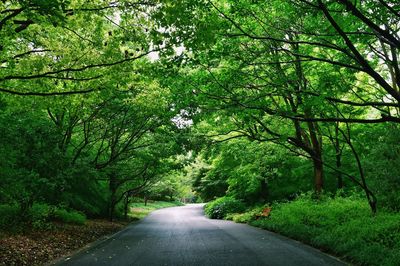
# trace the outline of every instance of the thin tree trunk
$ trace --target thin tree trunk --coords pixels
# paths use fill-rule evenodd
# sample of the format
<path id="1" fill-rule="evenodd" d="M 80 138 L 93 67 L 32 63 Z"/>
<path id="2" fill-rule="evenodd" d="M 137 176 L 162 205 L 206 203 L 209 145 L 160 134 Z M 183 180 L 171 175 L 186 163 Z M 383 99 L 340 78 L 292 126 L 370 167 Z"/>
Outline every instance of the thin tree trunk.
<path id="1" fill-rule="evenodd" d="M 315 192 L 319 195 L 320 195 L 323 189 L 323 164 L 321 156 L 318 157 L 313 159 L 314 172 L 314 176 Z"/>
<path id="2" fill-rule="evenodd" d="M 112 221 L 110 222 L 114 221 L 115 205 L 116 207 L 115 200 L 115 194 L 111 196 L 109 211 L 109 221 Z"/>
<path id="3" fill-rule="evenodd" d="M 110 193 L 109 212 L 109 220 L 112 221 L 114 220 L 114 216 L 116 203 L 116 197 L 117 187 L 117 182 L 115 174 L 111 174 L 110 176 L 109 187 Z"/>
<path id="4" fill-rule="evenodd" d="M 344 186 L 342 173 L 341 172 L 337 172 L 337 187 L 338 189 L 342 189 Z M 341 154 L 336 153 L 336 165 L 337 169 L 340 169 L 342 165 L 341 162 Z"/>
<path id="5" fill-rule="evenodd" d="M 312 156 L 314 169 L 314 178 L 315 192 L 319 195 L 320 195 L 323 189 L 323 169 L 322 148 L 322 139 L 320 135 L 318 133 L 318 129 L 316 124 L 308 121 L 308 125 L 309 131 L 312 147 L 313 152 Z"/>
<path id="6" fill-rule="evenodd" d="M 377 208 L 377 199 L 375 195 L 370 191 L 366 182 L 366 180 L 364 172 L 362 165 L 361 160 L 351 140 L 350 131 L 348 124 L 346 124 L 347 130 L 347 136 L 346 134 L 343 130 L 339 129 L 347 143 L 351 149 L 353 154 L 356 161 L 360 176 L 362 185 L 362 187 L 365 193 L 372 212 L 374 214 L 376 214 Z"/>
<path id="7" fill-rule="evenodd" d="M 129 193 L 126 193 L 124 199 L 124 217 L 126 221 L 128 219 L 128 215 L 129 199 Z"/>
<path id="8" fill-rule="evenodd" d="M 267 200 L 268 196 L 268 185 L 266 179 L 262 178 L 264 179 L 261 179 L 260 186 L 260 199 L 265 202 Z"/>
<path id="9" fill-rule="evenodd" d="M 339 137 L 339 122 L 335 123 L 335 143 L 334 145 L 336 153 L 336 166 L 338 170 L 340 170 L 342 164 L 341 160 L 342 152 L 340 148 Z M 339 171 L 337 173 L 337 187 L 338 189 L 342 189 L 344 186 L 343 181 L 343 177 L 341 172 Z"/>

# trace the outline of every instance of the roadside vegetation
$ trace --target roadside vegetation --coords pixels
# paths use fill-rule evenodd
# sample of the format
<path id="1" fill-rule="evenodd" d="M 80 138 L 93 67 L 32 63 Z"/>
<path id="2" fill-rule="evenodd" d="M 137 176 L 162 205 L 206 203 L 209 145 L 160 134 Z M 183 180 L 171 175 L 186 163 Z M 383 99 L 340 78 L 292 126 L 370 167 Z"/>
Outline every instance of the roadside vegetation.
<path id="1" fill-rule="evenodd" d="M 181 206 L 185 205 L 181 202 L 177 201 L 170 202 L 162 201 L 153 201 L 151 200 L 146 203 L 142 202 L 135 202 L 130 204 L 130 210 L 129 217 L 134 220 L 138 220 L 143 218 L 153 211 L 158 209 L 172 207 Z"/>

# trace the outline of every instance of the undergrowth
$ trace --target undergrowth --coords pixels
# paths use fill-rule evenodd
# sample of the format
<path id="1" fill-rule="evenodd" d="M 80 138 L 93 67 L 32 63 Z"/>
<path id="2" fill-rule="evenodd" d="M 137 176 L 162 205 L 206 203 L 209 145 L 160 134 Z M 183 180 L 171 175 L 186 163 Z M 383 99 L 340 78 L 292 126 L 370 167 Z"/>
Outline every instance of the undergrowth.
<path id="1" fill-rule="evenodd" d="M 6 204 L 0 205 L 0 231 L 17 232 L 33 229 L 43 229 L 47 230 L 53 227 L 53 222 L 60 222 L 70 224 L 83 225 L 86 221 L 86 217 L 83 213 L 70 209 L 65 209 L 60 207 L 44 204 L 35 203 L 32 207 L 23 212 L 17 205 L 8 205 Z"/>
<path id="2" fill-rule="evenodd" d="M 221 219 L 225 218 L 228 214 L 242 212 L 245 210 L 245 205 L 240 201 L 232 197 L 225 196 L 227 197 L 222 197 L 215 200 L 206 204 L 204 209 L 206 214 L 209 218 L 217 219 Z"/>

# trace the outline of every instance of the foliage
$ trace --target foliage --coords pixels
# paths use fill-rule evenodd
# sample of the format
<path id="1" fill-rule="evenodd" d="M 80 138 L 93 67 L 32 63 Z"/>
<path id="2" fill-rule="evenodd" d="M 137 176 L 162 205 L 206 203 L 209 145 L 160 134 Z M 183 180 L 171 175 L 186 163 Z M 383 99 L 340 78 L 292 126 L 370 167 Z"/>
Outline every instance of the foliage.
<path id="1" fill-rule="evenodd" d="M 20 204 L 22 208 L 31 202 L 41 199 L 46 199 L 50 201 L 55 201 L 59 195 L 56 191 L 63 185 L 63 180 L 61 177 L 65 161 L 63 156 L 58 148 L 58 137 L 48 121 L 39 115 L 26 110 L 14 108 L 15 114 L 9 111 L 0 114 L 2 136 L 0 138 L 1 148 L 1 160 L 0 164 L 2 185 L 0 188 L 2 191 L 2 200 Z"/>
<path id="2" fill-rule="evenodd" d="M 3 231 L 13 231 L 20 226 L 20 225 L 17 218 L 19 214 L 19 209 L 17 205 L 11 205 L 4 204 L 0 205 L 0 230 Z"/>
<path id="3" fill-rule="evenodd" d="M 364 139 L 358 129 L 364 128 L 364 133 L 371 124 L 389 122 L 399 124 L 398 112 L 400 96 L 399 61 L 398 15 L 395 10 L 399 7 L 393 0 L 387 3 L 372 1 L 319 1 L 273 0 L 264 2 L 223 0 L 217 3 L 206 1 L 178 1 L 175 5 L 160 4 L 153 17 L 162 27 L 173 33 L 164 36 L 167 43 L 184 46 L 185 52 L 178 56 L 174 55 L 164 56 L 162 63 L 173 67 L 166 82 L 174 84 L 173 91 L 182 97 L 188 109 L 197 108 L 198 114 L 194 115 L 198 133 L 209 136 L 210 142 L 218 143 L 243 137 L 259 143 L 273 143 L 290 153 L 308 159 L 312 169 L 302 169 L 298 178 L 306 178 L 318 193 L 357 186 L 364 191 L 372 211 L 376 213 L 378 188 L 372 186 L 371 177 L 364 168 L 372 160 L 365 160 L 369 152 L 362 153 L 364 147 L 374 143 L 371 133 Z M 230 164 L 230 156 L 223 160 L 214 156 L 215 168 L 202 176 L 195 184 L 196 192 L 207 191 L 206 199 L 212 199 L 213 194 L 221 196 L 220 183 L 229 182 L 229 194 L 253 203 L 264 196 L 257 183 L 264 178 L 256 170 L 263 162 L 246 163 L 247 156 L 242 155 L 236 162 L 241 165 L 232 172 L 223 167 Z M 304 190 L 303 182 L 287 182 L 270 190 L 291 190 L 294 194 Z M 267 160 L 272 155 L 259 153 L 255 158 Z M 182 14 L 179 20 L 173 19 L 176 14 Z M 197 20 L 196 26 L 191 22 L 194 16 Z M 284 158 L 281 168 L 286 167 Z M 207 160 L 208 165 L 212 165 L 212 160 Z M 381 127 L 391 127 L 384 123 Z M 389 198 L 380 193 L 380 197 Z M 381 155 L 379 161 L 385 160 Z M 357 143 L 362 139 L 364 143 Z"/>
<path id="4" fill-rule="evenodd" d="M 207 216 L 213 219 L 221 219 L 225 218 L 228 214 L 242 212 L 245 210 L 245 204 L 242 202 L 232 197 L 222 197 L 206 204 L 204 208 L 205 212 Z"/>
<path id="5" fill-rule="evenodd" d="M 28 223 L 31 224 L 34 229 L 49 229 L 51 228 L 51 224 L 49 222 L 50 217 L 52 214 L 54 210 L 54 206 L 50 206 L 46 204 L 36 203 L 29 209 L 28 218 Z"/>
<path id="6" fill-rule="evenodd" d="M 300 157 L 294 156 L 278 146 L 270 143 L 262 143 L 252 142 L 245 139 L 236 139 L 225 143 L 221 143 L 199 154 L 191 164 L 184 168 L 187 178 L 193 179 L 193 190 L 205 201 L 209 201 L 217 197 L 227 195 L 251 204 L 276 200 L 289 199 L 293 198 L 296 194 L 307 191 L 311 189 L 309 178 L 310 166 L 307 161 Z"/>
<path id="7" fill-rule="evenodd" d="M 257 219 L 254 223 L 329 247 L 336 253 L 345 245 L 345 235 L 334 230 L 342 230 L 351 236 L 350 228 L 358 238 L 347 246 L 361 243 L 366 249 L 355 249 L 351 257 L 360 262 L 362 253 L 370 259 L 373 240 L 380 238 L 387 250 L 375 247 L 383 253 L 396 246 L 397 234 L 384 230 L 397 226 L 394 220 L 400 205 L 399 136 L 400 112 L 399 1 L 377 1 L 273 0 L 263 1 L 147 0 L 138 2 L 101 0 L 41 1 L 0 1 L 0 228 L 15 220 L 16 227 L 48 228 L 51 217 L 66 222 L 84 223 L 85 217 L 107 217 L 111 220 L 128 212 L 132 197 L 145 197 L 174 200 L 184 198 L 213 201 L 206 206 L 206 213 L 213 218 L 231 218 L 238 221 L 253 221 L 260 207 L 240 215 L 231 214 L 244 210 L 244 205 L 261 206 L 276 201 L 271 219 Z M 376 217 L 371 219 L 360 197 L 342 198 L 338 195 L 351 195 L 355 191 L 362 193 Z M 313 187 L 319 203 L 303 196 L 286 204 Z M 360 228 L 362 223 L 374 232 L 369 239 Z M 394 257 L 382 258 L 376 254 L 376 260 L 399 264 Z"/>
<path id="8" fill-rule="evenodd" d="M 262 212 L 265 207 L 264 205 L 257 207 L 252 207 L 248 208 L 245 212 L 241 213 L 236 213 L 228 214 L 225 218 L 228 220 L 233 220 L 234 222 L 243 223 L 247 223 L 258 218 L 259 214 L 262 213 Z"/>
<path id="9" fill-rule="evenodd" d="M 392 166 L 400 164 L 400 150 L 398 146 L 400 139 L 400 129 L 398 125 L 389 125 L 383 126 L 371 127 L 367 129 L 368 135 L 366 135 L 365 128 L 359 135 L 359 139 L 360 150 L 362 150 L 364 166 L 370 185 L 375 190 L 379 200 L 378 203 L 380 207 L 388 208 L 398 212 L 400 209 L 400 197 L 398 192 L 400 188 L 400 172 L 398 168 Z M 365 138 L 370 138 L 376 141 L 369 143 Z"/>
<path id="10" fill-rule="evenodd" d="M 67 206 L 69 208 L 83 213 L 90 218 L 97 218 L 106 217 L 107 215 L 109 193 L 107 185 L 104 181 L 102 183 L 96 180 L 100 177 L 96 172 L 79 165 L 80 169 L 74 169 L 73 173 L 69 176 L 68 182 L 61 196 L 61 205 Z"/>
<path id="11" fill-rule="evenodd" d="M 54 218 L 54 219 L 65 223 L 72 224 L 82 225 L 85 224 L 86 220 L 86 219 L 85 215 L 79 212 L 71 210 L 72 211 L 68 211 L 64 209 L 62 209 L 56 208 L 52 214 L 52 215 Z"/>
<path id="12" fill-rule="evenodd" d="M 226 173 L 221 169 L 222 171 L 217 171 L 220 169 L 216 169 L 203 158 L 206 155 L 200 154 L 194 159 L 194 161 L 184 168 L 185 173 L 188 179 L 192 181 L 192 187 L 196 194 L 204 201 L 209 201 L 215 198 L 215 197 L 224 196 L 228 187 Z"/>
<path id="13" fill-rule="evenodd" d="M 83 213 L 72 210 L 68 210 L 63 208 L 41 203 L 35 203 L 27 212 L 21 211 L 18 205 L 10 205 L 4 204 L 0 206 L 1 219 L 0 220 L 0 230 L 6 232 L 16 232 L 27 229 L 45 230 L 49 230 L 54 228 L 53 222 L 57 221 L 69 224 L 83 225 L 86 221 L 86 217 Z"/>

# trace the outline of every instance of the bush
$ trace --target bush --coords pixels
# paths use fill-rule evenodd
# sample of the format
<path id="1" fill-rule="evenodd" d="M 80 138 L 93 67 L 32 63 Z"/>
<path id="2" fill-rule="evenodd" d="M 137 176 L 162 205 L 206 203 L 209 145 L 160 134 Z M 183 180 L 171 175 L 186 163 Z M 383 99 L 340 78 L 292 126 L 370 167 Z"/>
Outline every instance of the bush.
<path id="1" fill-rule="evenodd" d="M 49 222 L 49 217 L 54 207 L 50 206 L 46 204 L 34 204 L 31 208 L 24 212 L 23 213 L 18 205 L 9 205 L 5 204 L 0 206 L 0 230 L 9 231 L 20 231 L 27 228 L 40 229 L 50 229 L 51 225 Z"/>
<path id="2" fill-rule="evenodd" d="M 243 213 L 236 213 L 228 214 L 226 217 L 227 220 L 233 220 L 234 222 L 241 223 L 248 223 L 252 221 L 253 220 L 257 219 L 257 218 L 263 211 L 266 207 L 270 207 L 267 205 L 263 206 L 255 207 Z"/>
<path id="3" fill-rule="evenodd" d="M 49 229 L 51 228 L 51 224 L 49 222 L 49 218 L 54 209 L 54 206 L 52 206 L 45 204 L 43 204 L 35 203 L 28 212 L 28 217 L 29 221 L 34 229 Z"/>
<path id="4" fill-rule="evenodd" d="M 65 223 L 83 225 L 86 221 L 86 217 L 83 213 L 73 210 L 68 210 L 58 207 L 50 205 L 45 204 L 41 204 L 35 203 L 29 211 L 29 220 L 31 224 L 34 229 L 51 229 L 52 226 L 51 221 L 59 221 Z"/>
<path id="5" fill-rule="evenodd" d="M 228 214 L 233 213 L 237 213 L 245 211 L 245 205 L 240 201 L 231 197 L 221 197 L 205 205 L 205 212 L 208 217 L 214 219 L 221 219 L 225 218 Z"/>
<path id="6" fill-rule="evenodd" d="M 16 205 L 8 205 L 6 204 L 0 205 L 0 230 L 9 231 L 18 231 L 30 228 L 42 230 L 43 229 L 47 230 L 53 227 L 51 221 L 59 221 L 64 223 L 68 223 L 81 225 L 85 223 L 86 219 L 85 215 L 74 210 L 67 210 L 50 205 L 39 203 L 35 203 L 32 207 L 22 214 L 21 209 Z"/>
<path id="7" fill-rule="evenodd" d="M 83 214 L 77 211 L 71 210 L 72 211 L 68 211 L 64 209 L 56 209 L 53 214 L 53 215 L 55 219 L 65 223 L 75 224 L 82 225 L 86 222 L 86 216 Z"/>
<path id="8" fill-rule="evenodd" d="M 20 211 L 17 205 L 13 205 L 3 204 L 1 205 L 0 206 L 0 230 L 9 231 L 13 231 L 21 224 L 17 222 L 20 220 L 18 219 Z"/>

